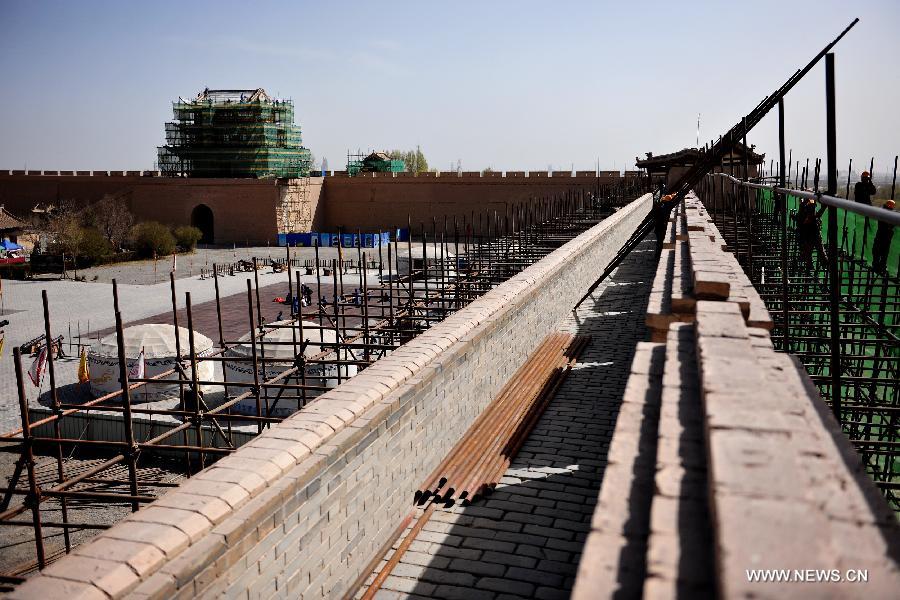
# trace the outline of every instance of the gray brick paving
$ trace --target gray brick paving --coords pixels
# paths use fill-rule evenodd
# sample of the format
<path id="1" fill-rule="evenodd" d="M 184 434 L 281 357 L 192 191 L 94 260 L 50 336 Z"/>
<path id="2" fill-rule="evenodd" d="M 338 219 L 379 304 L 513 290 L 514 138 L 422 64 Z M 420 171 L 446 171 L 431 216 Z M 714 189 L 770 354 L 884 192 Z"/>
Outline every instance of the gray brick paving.
<path id="1" fill-rule="evenodd" d="M 531 434 L 493 495 L 473 506 L 453 508 L 453 512 L 436 513 L 414 544 L 429 542 L 421 551 L 406 554 L 383 588 L 392 595 L 383 597 L 482 598 L 493 600 L 518 597 L 552 599 L 569 597 L 603 475 L 606 456 L 636 343 L 645 339 L 644 313 L 655 266 L 651 244 L 646 243 L 623 263 L 620 268 L 575 315 L 560 325 L 562 331 L 592 335 L 590 343 Z M 423 562 L 423 554 L 432 558 Z"/>

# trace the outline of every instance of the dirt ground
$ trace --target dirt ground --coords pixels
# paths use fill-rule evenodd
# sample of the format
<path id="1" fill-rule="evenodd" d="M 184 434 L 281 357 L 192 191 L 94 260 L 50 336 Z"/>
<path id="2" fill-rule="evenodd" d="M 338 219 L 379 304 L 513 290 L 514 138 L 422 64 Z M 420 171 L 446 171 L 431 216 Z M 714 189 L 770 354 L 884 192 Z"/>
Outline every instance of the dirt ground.
<path id="1" fill-rule="evenodd" d="M 36 570 L 36 550 L 31 509 L 27 509 L 13 520 L 26 525 L 0 527 L 0 574 L 26 576 Z M 67 523 L 111 525 L 125 518 L 131 511 L 130 504 L 110 504 L 89 500 L 71 500 L 67 501 Z M 116 481 L 117 483 L 99 482 L 90 478 L 71 489 L 102 491 L 127 491 L 127 469 L 123 464 L 103 472 L 99 477 Z M 49 564 L 65 554 L 65 540 L 62 528 L 43 527 L 44 552 Z M 169 465 L 163 463 L 139 467 L 138 481 L 151 481 L 178 482 L 184 477 Z M 54 456 L 36 456 L 36 478 L 41 488 L 53 487 L 57 477 L 57 462 Z M 10 481 L 14 474 L 19 453 L 0 452 L 0 499 L 5 499 Z M 51 498 L 41 503 L 41 522 L 62 522 L 61 503 Z M 80 459 L 68 458 L 64 460 L 66 475 L 70 476 L 102 461 L 101 457 L 85 457 Z M 70 529 L 70 543 L 73 547 L 88 541 L 103 529 Z M 139 485 L 139 493 L 158 497 L 170 488 L 164 487 Z M 16 490 L 28 491 L 28 472 L 23 469 L 18 479 Z M 24 497 L 21 493 L 10 496 L 9 508 L 22 506 Z"/>

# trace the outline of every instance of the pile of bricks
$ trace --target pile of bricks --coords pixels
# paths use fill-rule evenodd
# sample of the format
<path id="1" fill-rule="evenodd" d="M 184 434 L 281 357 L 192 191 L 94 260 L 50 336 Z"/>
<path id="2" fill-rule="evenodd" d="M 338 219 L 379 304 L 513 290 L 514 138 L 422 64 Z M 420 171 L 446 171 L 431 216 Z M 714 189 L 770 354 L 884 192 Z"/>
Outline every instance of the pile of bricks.
<path id="1" fill-rule="evenodd" d="M 736 262 L 728 260 L 718 233 L 691 199 L 673 223 L 654 286 L 666 303 L 668 325 L 657 320 L 653 341 L 639 343 L 609 451 L 608 463 L 572 596 L 579 599 L 597 598 L 599 593 L 629 597 L 782 597 L 798 593 L 814 597 L 892 597 L 900 587 L 900 526 L 885 501 L 866 474 L 860 460 L 800 363 L 792 356 L 775 352 L 769 334 L 770 322 Z M 689 272 L 693 305 L 679 313 L 675 298 Z M 671 267 L 686 257 L 693 269 Z M 781 577 L 779 581 L 759 582 L 754 577 Z M 762 569 L 775 569 L 778 573 L 760 574 Z M 856 582 L 865 572 L 869 582 Z"/>
<path id="2" fill-rule="evenodd" d="M 693 322 L 696 301 L 704 299 L 737 303 L 750 326 L 772 330 L 772 320 L 762 300 L 727 245 L 700 201 L 692 192 L 672 213 L 649 301 L 646 320 L 653 341 L 665 341 L 670 323 L 676 322 Z"/>

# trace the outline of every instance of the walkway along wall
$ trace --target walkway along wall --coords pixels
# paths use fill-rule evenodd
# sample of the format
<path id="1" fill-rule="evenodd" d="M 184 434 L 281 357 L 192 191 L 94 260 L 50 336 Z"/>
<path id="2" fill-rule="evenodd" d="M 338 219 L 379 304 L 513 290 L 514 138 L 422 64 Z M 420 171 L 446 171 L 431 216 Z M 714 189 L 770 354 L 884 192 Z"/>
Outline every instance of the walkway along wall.
<path id="1" fill-rule="evenodd" d="M 415 490 L 547 333 L 553 330 L 651 209 L 650 195 L 645 195 L 439 324 L 235 452 L 35 576 L 11 594 L 11 598 L 93 597 L 174 598 L 210 597 L 226 592 L 229 596 L 331 598 L 345 593 L 410 511 Z"/>

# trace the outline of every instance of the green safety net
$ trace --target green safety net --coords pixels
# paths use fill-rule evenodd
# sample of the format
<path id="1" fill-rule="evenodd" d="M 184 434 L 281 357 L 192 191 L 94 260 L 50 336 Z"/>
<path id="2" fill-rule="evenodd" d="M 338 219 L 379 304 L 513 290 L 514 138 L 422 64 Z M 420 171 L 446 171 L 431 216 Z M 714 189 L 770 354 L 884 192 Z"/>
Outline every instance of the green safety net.
<path id="1" fill-rule="evenodd" d="M 838 240 L 841 250 L 841 295 L 846 304 L 842 307 L 840 329 L 843 379 L 840 394 L 846 404 L 868 403 L 891 406 L 896 394 L 898 347 L 891 339 L 900 334 L 900 287 L 896 276 L 900 259 L 900 233 L 895 232 L 888 255 L 887 268 L 890 277 L 883 277 L 861 263 L 872 266 L 872 248 L 878 224 L 876 220 L 838 208 Z M 827 344 L 809 339 L 816 326 L 827 326 L 830 322 L 828 303 L 806 303 L 798 300 L 790 324 L 791 348 L 779 348 L 801 355 L 808 372 L 815 377 L 823 397 L 832 398 Z M 845 433 L 853 439 L 880 440 L 896 427 L 875 411 L 861 414 L 850 411 L 842 419 Z M 867 452 L 865 448 L 860 451 L 871 475 L 878 481 L 896 481 L 900 476 L 900 461 L 886 453 Z M 818 282 L 809 288 L 812 297 L 827 298 L 827 276 L 824 263 L 816 262 L 819 270 L 810 280 Z M 774 195 L 771 189 L 758 189 L 756 197 L 757 207 L 762 214 L 775 215 Z M 828 210 L 821 216 L 822 243 L 827 247 L 828 233 Z M 799 198 L 788 196 L 788 215 L 795 214 L 799 207 Z M 789 252 L 794 252 L 794 220 L 789 219 Z M 780 246 L 780 236 L 776 227 L 776 235 L 766 241 Z M 804 278 L 802 272 L 796 280 L 790 279 L 793 286 L 803 285 Z M 776 335 L 773 340 L 781 347 L 780 337 Z M 779 316 L 779 309 L 772 313 Z M 882 339 L 873 343 L 874 338 Z"/>
<path id="2" fill-rule="evenodd" d="M 872 248 L 879 223 L 874 219 L 860 215 L 838 207 L 838 238 L 839 244 L 844 253 L 864 261 L 871 266 L 873 262 Z M 900 233 L 895 231 L 892 239 L 887 262 L 887 271 L 892 275 L 897 275 L 900 262 Z M 762 202 L 773 203 L 773 191 L 768 189 L 759 189 L 757 194 L 758 200 Z M 788 214 L 795 213 L 799 208 L 800 198 L 788 195 Z M 828 225 L 828 214 L 826 210 L 821 219 L 821 229 L 823 242 L 827 243 Z"/>

